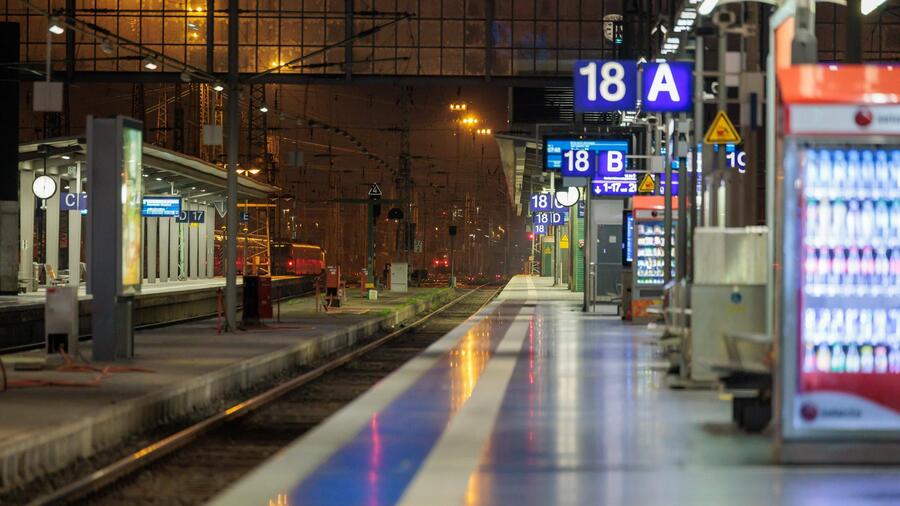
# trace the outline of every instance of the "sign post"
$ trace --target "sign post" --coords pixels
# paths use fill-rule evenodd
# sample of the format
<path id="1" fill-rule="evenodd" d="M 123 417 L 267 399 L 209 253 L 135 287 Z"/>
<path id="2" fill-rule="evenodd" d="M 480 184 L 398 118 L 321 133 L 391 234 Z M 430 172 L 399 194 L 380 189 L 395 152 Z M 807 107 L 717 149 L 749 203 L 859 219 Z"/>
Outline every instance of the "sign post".
<path id="1" fill-rule="evenodd" d="M 142 122 L 120 116 L 113 118 L 97 118 L 89 116 L 87 123 L 88 163 L 90 193 L 88 219 L 90 231 L 88 246 L 89 291 L 93 294 L 92 327 L 92 359 L 99 361 L 113 361 L 133 358 L 133 298 L 140 290 L 142 275 L 141 269 L 142 233 Z"/>
<path id="2" fill-rule="evenodd" d="M 380 200 L 383 194 L 378 183 L 373 183 L 367 194 L 369 201 L 367 207 L 368 211 L 367 228 L 367 282 L 374 284 L 375 262 L 375 222 L 380 213 Z"/>

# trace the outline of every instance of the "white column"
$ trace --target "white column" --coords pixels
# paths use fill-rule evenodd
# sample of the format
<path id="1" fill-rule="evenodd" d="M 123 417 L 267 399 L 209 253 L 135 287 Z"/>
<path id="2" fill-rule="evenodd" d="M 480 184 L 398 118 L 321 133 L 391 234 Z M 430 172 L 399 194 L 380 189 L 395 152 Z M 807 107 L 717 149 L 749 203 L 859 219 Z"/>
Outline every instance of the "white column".
<path id="1" fill-rule="evenodd" d="M 81 240 L 82 218 L 81 211 L 77 209 L 68 211 L 68 257 L 69 285 L 77 288 L 81 281 L 80 275 L 81 251 Z M 70 183 L 70 191 L 73 191 L 76 196 L 77 202 L 81 202 L 80 196 L 82 192 L 81 175 L 81 162 L 76 162 L 76 180 Z"/>
<path id="2" fill-rule="evenodd" d="M 46 200 L 45 218 L 46 228 L 46 265 L 50 266 L 58 276 L 59 268 L 60 210 L 60 193 L 59 189 L 52 197 Z M 50 176 L 55 180 L 58 188 L 60 188 L 60 178 L 57 176 Z"/>
<path id="3" fill-rule="evenodd" d="M 34 276 L 33 266 L 34 258 L 34 220 L 35 198 L 32 192 L 32 186 L 34 179 L 33 165 L 31 161 L 23 163 L 19 170 L 20 180 L 20 189 L 19 193 L 20 203 L 20 232 L 21 233 L 19 279 L 32 280 Z M 32 285 L 28 284 L 29 292 Z"/>
<path id="4" fill-rule="evenodd" d="M 169 263 L 169 255 L 170 249 L 169 245 L 170 237 L 170 222 L 175 220 L 172 218 L 164 218 L 158 222 L 159 228 L 159 242 L 158 246 L 159 266 L 159 277 L 161 282 L 167 282 L 170 276 Z"/>
<path id="5" fill-rule="evenodd" d="M 196 274 L 198 278 L 206 278 L 207 248 L 206 249 L 207 236 L 207 223 L 205 222 L 197 225 L 197 241 L 195 244 L 195 248 L 197 252 L 197 260 L 198 266 Z M 209 209 L 205 206 L 201 206 L 200 209 L 204 211 L 205 219 L 206 220 L 210 220 Z"/>
<path id="6" fill-rule="evenodd" d="M 157 283 L 157 267 L 158 251 L 157 247 L 158 231 L 158 224 L 159 218 L 153 217 L 149 217 L 145 219 L 146 221 L 146 261 L 147 265 L 146 278 L 148 283 Z"/>
<path id="7" fill-rule="evenodd" d="M 170 231 L 169 234 L 169 281 L 178 281 L 179 272 L 178 270 L 179 260 L 178 255 L 179 255 L 181 228 L 181 224 L 177 222 L 174 216 L 169 222 Z"/>
<path id="8" fill-rule="evenodd" d="M 198 276 L 198 266 L 199 256 L 198 252 L 199 234 L 200 225 L 196 223 L 192 223 L 188 225 L 189 237 L 188 243 L 189 245 L 189 279 L 196 279 Z M 191 210 L 199 210 L 199 205 L 192 205 Z"/>
<path id="9" fill-rule="evenodd" d="M 216 212 L 214 207 L 207 207 L 207 220 L 206 224 L 207 232 L 207 240 L 205 246 L 207 250 L 207 264 L 206 277 L 210 278 L 214 277 L 215 256 L 215 229 Z"/>

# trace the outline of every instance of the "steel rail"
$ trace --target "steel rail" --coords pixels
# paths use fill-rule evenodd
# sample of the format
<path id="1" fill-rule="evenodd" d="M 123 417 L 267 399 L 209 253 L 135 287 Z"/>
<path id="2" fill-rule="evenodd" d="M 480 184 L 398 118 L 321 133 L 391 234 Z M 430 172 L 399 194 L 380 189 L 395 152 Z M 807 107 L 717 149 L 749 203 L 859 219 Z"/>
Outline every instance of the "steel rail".
<path id="1" fill-rule="evenodd" d="M 161 458 L 182 448 L 212 430 L 246 415 L 273 402 L 288 393 L 370 352 L 397 337 L 420 327 L 437 315 L 452 307 L 487 285 L 487 284 L 474 288 L 410 324 L 340 356 L 329 362 L 274 387 L 247 400 L 243 401 L 126 456 L 109 465 L 37 499 L 28 503 L 29 506 L 41 506 L 63 504 L 77 500 L 106 487 Z M 487 306 L 506 285 L 497 288 L 490 296 L 473 314 L 477 314 Z"/>

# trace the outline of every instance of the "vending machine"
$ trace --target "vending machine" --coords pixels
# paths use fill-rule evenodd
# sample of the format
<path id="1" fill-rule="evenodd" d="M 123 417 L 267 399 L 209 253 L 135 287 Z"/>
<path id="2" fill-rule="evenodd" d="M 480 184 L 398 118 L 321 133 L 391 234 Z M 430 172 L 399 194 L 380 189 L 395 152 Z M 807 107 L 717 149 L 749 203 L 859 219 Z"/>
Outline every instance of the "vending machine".
<path id="1" fill-rule="evenodd" d="M 633 287 L 630 314 L 632 321 L 638 321 L 658 318 L 650 309 L 654 308 L 661 309 L 665 282 L 665 271 L 664 267 L 665 245 L 664 197 L 648 196 L 635 196 L 632 203 L 633 223 L 633 259 L 632 263 Z M 671 279 L 675 274 L 675 246 L 677 222 L 674 218 L 677 210 L 677 198 L 673 197 L 673 225 L 671 233 Z"/>
<path id="2" fill-rule="evenodd" d="M 868 65 L 797 65 L 778 72 L 782 103 L 781 200 L 777 215 L 782 248 L 776 251 L 775 266 L 777 337 L 777 452 L 783 462 L 859 462 L 900 461 L 900 234 L 900 68 Z"/>

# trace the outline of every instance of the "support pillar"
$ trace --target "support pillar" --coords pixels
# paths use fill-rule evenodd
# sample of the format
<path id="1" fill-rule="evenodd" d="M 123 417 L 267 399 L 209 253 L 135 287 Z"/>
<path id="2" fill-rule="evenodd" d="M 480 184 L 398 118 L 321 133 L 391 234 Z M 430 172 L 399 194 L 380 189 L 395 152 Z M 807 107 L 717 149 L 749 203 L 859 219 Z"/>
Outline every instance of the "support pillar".
<path id="1" fill-rule="evenodd" d="M 45 242 L 46 246 L 45 257 L 45 264 L 50 268 L 58 275 L 59 269 L 60 211 L 60 193 L 58 190 L 52 197 L 46 200 L 45 217 Z M 51 176 L 56 182 L 57 188 L 60 188 L 60 177 L 53 175 Z M 50 281 L 48 278 L 48 285 Z"/>
<path id="2" fill-rule="evenodd" d="M 206 278 L 213 278 L 215 273 L 215 215 L 216 210 L 212 207 L 207 207 L 207 215 L 209 218 L 206 223 L 207 232 L 206 247 L 207 251 Z"/>
<path id="3" fill-rule="evenodd" d="M 170 277 L 169 262 L 169 255 L 170 249 L 169 245 L 170 239 L 170 222 L 173 221 L 172 218 L 164 218 L 158 222 L 159 234 L 158 250 L 159 266 L 159 280 L 164 283 L 168 281 Z"/>
<path id="4" fill-rule="evenodd" d="M 0 68 L 0 94 L 3 98 L 0 102 L 0 118 L 4 118 L 0 125 L 0 231 L 0 294 L 16 294 L 18 290 L 18 276 L 17 271 L 21 271 L 21 265 L 16 265 L 20 250 L 20 238 L 19 227 L 21 223 L 16 220 L 20 208 L 19 195 L 16 191 L 17 186 L 19 129 L 19 70 L 16 65 L 20 60 L 19 37 L 19 23 L 3 22 L 0 25 L 0 62 L 8 63 Z M 26 188 L 31 194 L 31 184 Z"/>
<path id="5" fill-rule="evenodd" d="M 155 217 L 145 217 L 146 227 L 146 263 L 147 267 L 146 272 L 146 282 L 152 284 L 157 282 L 157 264 L 158 256 L 157 240 L 159 236 L 158 230 L 159 218 Z"/>
<path id="6" fill-rule="evenodd" d="M 210 213 L 210 209 L 206 206 L 200 207 L 204 212 L 206 222 L 197 225 L 197 240 L 196 244 L 197 258 L 197 267 L 196 278 L 206 278 L 207 250 L 207 223 L 210 219 L 214 219 Z"/>
<path id="7" fill-rule="evenodd" d="M 169 251 L 168 255 L 169 265 L 169 281 L 177 281 L 179 278 L 179 233 L 180 229 L 174 218 L 168 220 L 169 224 L 169 245 L 168 243 Z"/>
<path id="8" fill-rule="evenodd" d="M 198 246 L 199 242 L 199 224 L 193 223 L 187 224 L 188 262 L 188 279 L 196 279 L 198 276 L 199 250 Z M 192 205 L 191 208 L 196 211 L 200 207 L 196 205 Z"/>
<path id="9" fill-rule="evenodd" d="M 81 281 L 81 245 L 82 215 L 79 209 L 68 211 L 68 257 L 69 285 L 78 288 Z M 82 192 L 82 171 L 81 162 L 76 163 L 76 177 L 73 187 L 75 193 L 78 197 L 78 202 L 80 202 L 80 196 Z"/>
<path id="10" fill-rule="evenodd" d="M 34 291 L 36 281 L 34 271 L 34 232 L 35 198 L 32 192 L 32 186 L 34 179 L 33 162 L 25 162 L 19 173 L 19 201 L 20 205 L 19 220 L 19 228 L 21 237 L 19 251 L 19 278 L 25 281 L 26 292 Z"/>

